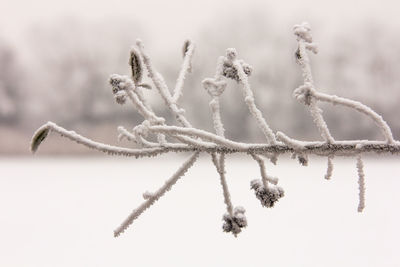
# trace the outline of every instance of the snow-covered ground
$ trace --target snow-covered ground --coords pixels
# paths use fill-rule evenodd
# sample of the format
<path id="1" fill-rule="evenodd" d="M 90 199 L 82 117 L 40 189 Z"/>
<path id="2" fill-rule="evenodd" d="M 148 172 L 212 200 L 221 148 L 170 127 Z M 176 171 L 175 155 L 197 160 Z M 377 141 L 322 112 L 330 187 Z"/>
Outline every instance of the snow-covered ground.
<path id="1" fill-rule="evenodd" d="M 119 238 L 113 238 L 113 231 L 142 200 L 142 192 L 156 190 L 164 181 L 185 159 L 173 155 L 157 159 L 93 158 L 49 158 L 33 157 L 21 159 L 0 158 L 0 266 L 12 267 L 97 266 L 308 266 L 400 266 L 399 248 L 400 226 L 400 166 L 398 157 L 365 159 L 366 187 L 366 208 L 362 214 L 357 213 L 358 189 L 355 159 L 335 159 L 334 173 L 331 182 L 323 178 L 326 171 L 326 160 L 311 157 L 309 167 L 303 167 L 290 159 L 279 159 L 277 167 L 267 163 L 269 174 L 280 177 L 280 185 L 285 189 L 286 195 L 273 209 L 262 208 L 250 188 L 250 180 L 260 177 L 257 164 L 245 157 L 227 157 L 227 177 L 234 205 L 244 205 L 249 225 L 236 239 L 230 234 L 222 233 L 222 216 L 225 211 L 219 179 L 209 159 L 204 155 L 175 187 L 140 218 Z"/>

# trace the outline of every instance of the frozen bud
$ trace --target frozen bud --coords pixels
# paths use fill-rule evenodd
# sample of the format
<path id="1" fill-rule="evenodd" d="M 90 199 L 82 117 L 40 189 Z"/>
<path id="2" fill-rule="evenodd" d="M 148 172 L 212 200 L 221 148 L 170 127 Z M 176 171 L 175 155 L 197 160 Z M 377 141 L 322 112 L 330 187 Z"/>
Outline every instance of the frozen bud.
<path id="1" fill-rule="evenodd" d="M 303 85 L 294 90 L 293 95 L 294 99 L 295 98 L 300 102 L 306 105 L 310 105 L 311 103 L 312 96 L 314 95 L 315 91 L 314 89 L 310 83 L 307 83 Z"/>
<path id="2" fill-rule="evenodd" d="M 224 232 L 232 232 L 235 236 L 239 233 L 241 232 L 241 228 L 243 228 L 247 226 L 247 220 L 244 214 L 246 210 L 242 207 L 236 207 L 234 210 L 233 215 L 231 216 L 227 213 L 223 215 L 223 220 L 224 222 L 222 227 Z"/>
<path id="3" fill-rule="evenodd" d="M 186 40 L 184 43 L 182 50 L 183 54 L 183 57 L 185 57 L 187 53 L 188 52 L 190 47 L 193 47 L 194 50 L 194 44 L 190 41 L 192 40 Z M 189 65 L 188 72 L 192 72 L 192 66 L 191 61 L 189 61 Z"/>
<path id="4" fill-rule="evenodd" d="M 262 185 L 262 181 L 260 180 L 254 179 L 256 180 L 252 180 L 250 183 L 251 187 L 251 189 L 258 190 Z"/>
<path id="5" fill-rule="evenodd" d="M 293 27 L 294 34 L 297 36 L 298 40 L 302 39 L 303 40 L 308 43 L 312 43 L 311 29 L 309 24 L 306 22 L 301 23 L 303 24 L 298 24 Z"/>
<path id="6" fill-rule="evenodd" d="M 319 53 L 318 52 L 318 45 L 315 43 L 307 43 L 306 45 L 306 49 L 307 49 L 311 51 L 315 54 Z"/>
<path id="7" fill-rule="evenodd" d="M 109 79 L 109 81 L 110 85 L 114 88 L 118 88 L 119 84 L 120 83 L 123 76 L 116 74 L 112 74 Z"/>
<path id="8" fill-rule="evenodd" d="M 301 165 L 306 166 L 308 165 L 308 159 L 307 155 L 301 154 L 300 154 L 296 157 L 298 157 L 298 160 Z"/>
<path id="9" fill-rule="evenodd" d="M 114 95 L 114 97 L 117 103 L 121 105 L 122 105 L 126 103 L 127 95 L 126 91 L 117 91 Z"/>
<path id="10" fill-rule="evenodd" d="M 112 87 L 113 94 L 115 94 L 120 91 L 131 90 L 129 89 L 134 89 L 134 85 L 132 81 L 128 76 L 124 75 L 123 75 L 114 74 L 110 76 L 109 81 L 109 82 Z"/>
<path id="11" fill-rule="evenodd" d="M 247 220 L 244 214 L 238 214 L 233 217 L 234 222 L 241 228 L 243 228 L 247 226 Z"/>
<path id="12" fill-rule="evenodd" d="M 284 191 L 281 187 L 277 186 L 271 186 L 267 188 L 264 187 L 261 180 L 254 180 L 252 181 L 251 182 L 251 187 L 255 192 L 256 197 L 260 200 L 262 206 L 267 207 L 274 207 L 274 205 L 278 200 L 284 196 Z"/>
<path id="13" fill-rule="evenodd" d="M 240 80 L 238 73 L 236 69 L 233 65 L 229 60 L 226 60 L 223 64 L 223 73 L 221 74 L 227 78 L 229 78 L 239 82 Z M 247 76 L 250 76 L 252 72 L 252 67 L 248 64 L 246 63 L 242 60 L 238 60 L 244 72 Z"/>
<path id="14" fill-rule="evenodd" d="M 155 196 L 155 194 L 151 192 L 147 191 L 146 191 L 142 194 L 144 195 L 142 195 L 145 200 L 149 199 Z"/>
<path id="15" fill-rule="evenodd" d="M 244 214 L 245 212 L 245 211 L 244 207 L 240 206 L 238 206 L 234 208 L 233 212 L 235 215 L 238 214 Z"/>
<path id="16" fill-rule="evenodd" d="M 133 47 L 132 47 L 130 52 L 129 65 L 131 66 L 132 80 L 137 84 L 141 81 L 143 74 L 143 70 L 141 58 L 139 52 Z"/>
<path id="17" fill-rule="evenodd" d="M 301 56 L 300 50 L 298 47 L 295 52 L 295 55 L 296 63 L 299 63 L 302 57 Z"/>
<path id="18" fill-rule="evenodd" d="M 227 85 L 226 81 L 222 80 L 218 80 L 211 78 L 207 78 L 202 81 L 203 86 L 211 96 L 220 96 L 224 91 Z"/>
<path id="19" fill-rule="evenodd" d="M 232 61 L 236 59 L 237 55 L 236 49 L 234 48 L 228 48 L 226 51 L 226 56 L 228 60 Z"/>
<path id="20" fill-rule="evenodd" d="M 190 40 L 185 40 L 182 50 L 183 56 L 184 57 L 188 51 L 190 46 L 192 43 Z"/>

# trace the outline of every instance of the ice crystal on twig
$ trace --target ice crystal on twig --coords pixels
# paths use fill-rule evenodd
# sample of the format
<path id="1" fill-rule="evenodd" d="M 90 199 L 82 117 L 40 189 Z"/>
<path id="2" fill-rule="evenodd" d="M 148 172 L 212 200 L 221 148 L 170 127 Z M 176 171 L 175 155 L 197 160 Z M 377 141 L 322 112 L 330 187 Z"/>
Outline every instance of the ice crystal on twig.
<path id="1" fill-rule="evenodd" d="M 236 236 L 247 224 L 244 208 L 239 207 L 233 208 L 226 175 L 226 155 L 232 153 L 247 153 L 259 166 L 261 179 L 253 180 L 250 187 L 264 207 L 273 207 L 278 200 L 284 196 L 284 190 L 278 185 L 278 179 L 267 174 L 264 157 L 276 164 L 279 155 L 287 153 L 298 159 L 299 163 L 306 166 L 310 155 L 323 156 L 329 158 L 325 179 L 331 179 L 333 168 L 332 158 L 339 156 L 356 156 L 359 188 L 359 202 L 358 211 L 363 211 L 365 204 L 365 186 L 363 164 L 360 154 L 365 153 L 400 153 L 400 142 L 394 140 L 390 127 L 379 114 L 360 102 L 332 95 L 320 93 L 313 79 L 308 52 L 317 53 L 318 48 L 311 35 L 311 27 L 307 22 L 294 26 L 293 31 L 298 44 L 295 56 L 303 74 L 303 84 L 293 91 L 293 97 L 307 108 L 324 141 L 302 141 L 289 137 L 282 132 L 276 132 L 271 129 L 256 103 L 249 79 L 253 68 L 242 59 L 238 59 L 238 53 L 234 48 L 228 48 L 225 55 L 218 58 L 215 76 L 202 80 L 202 85 L 211 98 L 210 105 L 215 133 L 195 128 L 185 115 L 185 111 L 178 102 L 183 93 L 185 81 L 192 70 L 192 60 L 195 49 L 194 43 L 188 40 L 183 44 L 183 62 L 174 87 L 171 91 L 163 77 L 155 68 L 141 40 L 137 40 L 136 46 L 131 49 L 129 57 L 131 76 L 114 74 L 109 79 L 113 96 L 118 104 L 124 104 L 129 101 L 143 118 L 143 122 L 135 126 L 130 130 L 122 126 L 118 127 L 118 140 L 125 139 L 134 143 L 135 148 L 119 147 L 97 142 L 50 122 L 43 125 L 33 135 L 30 148 L 32 152 L 36 152 L 39 146 L 51 132 L 87 147 L 107 154 L 134 157 L 152 157 L 171 152 L 190 152 L 191 154 L 176 172 L 157 190 L 153 192 L 146 191 L 143 195 L 144 200 L 122 223 L 114 232 L 114 236 L 119 236 L 147 209 L 163 196 L 187 171 L 195 162 L 201 153 L 208 153 L 219 177 L 227 213 L 223 217 L 223 231 L 232 233 Z M 258 127 L 266 138 L 266 142 L 261 144 L 246 143 L 226 138 L 224 125 L 222 121 L 220 99 L 227 86 L 227 79 L 232 79 L 239 83 L 244 102 Z M 318 106 L 318 102 L 325 102 L 350 108 L 367 116 L 375 122 L 385 139 L 384 141 L 360 140 L 337 141 L 333 137 L 322 115 L 322 109 Z M 158 92 L 167 108 L 176 119 L 177 125 L 168 124 L 164 118 L 156 114 L 142 90 L 153 88 Z M 153 84 L 142 83 L 145 72 Z"/>

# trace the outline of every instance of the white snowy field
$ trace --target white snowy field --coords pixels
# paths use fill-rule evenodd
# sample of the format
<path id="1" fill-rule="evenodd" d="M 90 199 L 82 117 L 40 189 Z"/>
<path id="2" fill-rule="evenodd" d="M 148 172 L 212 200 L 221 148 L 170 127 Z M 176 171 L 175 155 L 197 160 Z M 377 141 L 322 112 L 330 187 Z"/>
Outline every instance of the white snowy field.
<path id="1" fill-rule="evenodd" d="M 142 202 L 142 192 L 156 190 L 185 159 L 174 155 L 166 157 L 151 159 L 100 158 L 0 158 L 0 266 L 14 267 L 95 266 L 305 266 L 400 266 L 399 246 L 400 234 L 400 166 L 399 156 L 365 159 L 366 187 L 366 210 L 361 214 L 357 213 L 358 189 L 355 159 L 335 159 L 334 173 L 331 181 L 325 181 L 326 159 L 312 158 L 308 167 L 302 167 L 293 160 L 280 159 L 277 166 L 267 163 L 269 174 L 280 177 L 280 185 L 285 189 L 286 195 L 273 209 L 263 208 L 248 187 L 251 180 L 259 177 L 258 165 L 246 157 L 227 157 L 227 177 L 234 205 L 244 205 L 249 226 L 236 238 L 221 231 L 222 216 L 225 211 L 219 179 L 208 157 L 204 155 L 184 177 L 163 198 L 147 211 L 120 237 L 114 239 L 113 231 L 131 211 Z"/>

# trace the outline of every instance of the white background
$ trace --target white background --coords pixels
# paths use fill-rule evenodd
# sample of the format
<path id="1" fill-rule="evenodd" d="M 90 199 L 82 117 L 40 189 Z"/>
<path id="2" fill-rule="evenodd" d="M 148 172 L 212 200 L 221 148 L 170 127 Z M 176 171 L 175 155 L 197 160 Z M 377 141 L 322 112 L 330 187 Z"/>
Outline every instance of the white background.
<path id="1" fill-rule="evenodd" d="M 334 173 L 331 181 L 324 180 L 326 161 L 320 158 L 311 158 L 309 167 L 302 167 L 293 160 L 279 159 L 277 167 L 267 162 L 267 172 L 280 178 L 280 185 L 285 189 L 286 195 L 273 209 L 262 208 L 249 187 L 251 180 L 259 177 L 258 165 L 244 156 L 227 158 L 227 177 L 234 205 L 244 205 L 249 226 L 236 238 L 222 231 L 222 216 L 225 211 L 219 178 L 207 156 L 203 155 L 182 179 L 158 202 L 148 210 L 120 237 L 114 239 L 113 231 L 131 211 L 142 202 L 142 192 L 156 190 L 179 166 L 185 159 L 178 156 L 155 159 L 93 158 L 53 159 L 36 157 L 20 160 L 3 158 L 0 162 L 1 177 L 0 182 L 0 266 L 41 266 L 212 266 L 399 266 L 398 245 L 400 238 L 400 215 L 399 210 L 400 166 L 396 157 L 388 158 L 373 158 L 365 160 L 366 185 L 366 209 L 362 214 L 357 213 L 358 189 L 355 159 L 335 159 Z"/>

